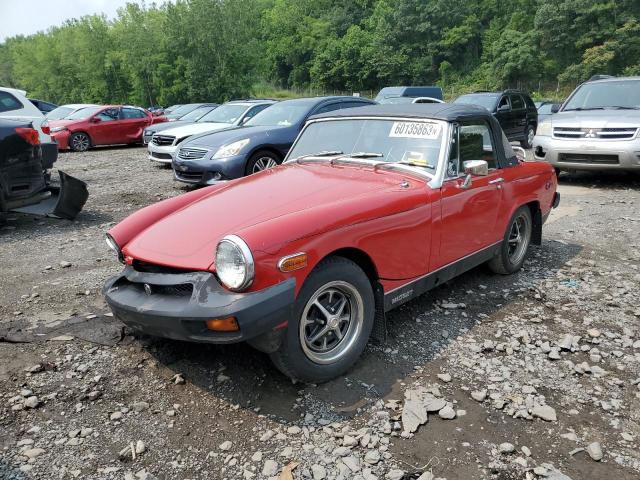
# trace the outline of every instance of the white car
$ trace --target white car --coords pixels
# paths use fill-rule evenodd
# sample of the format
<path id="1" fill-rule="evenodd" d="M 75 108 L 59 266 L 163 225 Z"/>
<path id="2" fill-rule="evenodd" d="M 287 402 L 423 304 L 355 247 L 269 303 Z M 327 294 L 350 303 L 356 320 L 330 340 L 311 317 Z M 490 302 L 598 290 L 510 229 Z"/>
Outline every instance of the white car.
<path id="1" fill-rule="evenodd" d="M 195 123 L 167 129 L 153 135 L 148 145 L 149 159 L 153 161 L 164 163 L 171 163 L 180 143 L 191 136 L 242 125 L 255 115 L 277 101 L 271 100 L 238 100 L 228 102 L 218 107 L 202 117 Z"/>
<path id="2" fill-rule="evenodd" d="M 0 87 L 0 118 L 22 121 L 30 121 L 35 129 L 39 132 L 42 154 L 42 163 L 45 170 L 50 168 L 57 159 L 58 152 L 57 145 L 49 135 L 49 129 L 44 116 L 40 110 L 27 99 L 26 91 L 7 87 Z"/>
<path id="3" fill-rule="evenodd" d="M 89 107 L 96 107 L 99 105 L 93 104 L 65 104 L 58 107 L 46 114 L 45 117 L 48 120 L 60 120 L 65 118 L 69 115 L 81 109 Z"/>

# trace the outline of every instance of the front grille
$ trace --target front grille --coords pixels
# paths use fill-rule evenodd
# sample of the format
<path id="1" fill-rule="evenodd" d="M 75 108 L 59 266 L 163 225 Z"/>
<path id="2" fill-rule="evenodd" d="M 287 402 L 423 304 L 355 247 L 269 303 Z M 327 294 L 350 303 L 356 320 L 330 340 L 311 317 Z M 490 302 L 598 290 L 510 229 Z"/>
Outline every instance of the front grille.
<path id="1" fill-rule="evenodd" d="M 208 150 L 204 149 L 194 148 L 189 148 L 185 147 L 180 149 L 177 156 L 181 159 L 186 160 L 196 160 L 201 159 L 207 154 Z"/>
<path id="2" fill-rule="evenodd" d="M 152 134 L 143 134 L 143 143 L 146 144 L 150 143 L 150 142 L 152 138 Z"/>
<path id="3" fill-rule="evenodd" d="M 562 127 L 557 127 L 553 129 L 553 135 L 555 138 L 568 139 L 585 139 L 608 140 L 627 140 L 635 137 L 638 129 L 632 127 L 626 128 L 584 128 Z"/>
<path id="4" fill-rule="evenodd" d="M 157 134 L 152 137 L 151 143 L 158 146 L 165 146 L 172 145 L 175 140 L 176 136 L 161 135 L 157 135 Z"/>
<path id="5" fill-rule="evenodd" d="M 141 295 L 146 295 L 150 297 L 155 296 L 186 297 L 191 297 L 194 288 L 192 284 L 188 283 L 172 285 L 160 285 L 145 283 L 138 283 L 128 282 L 129 288 L 133 289 Z"/>
<path id="6" fill-rule="evenodd" d="M 188 182 L 199 182 L 201 181 L 203 177 L 203 173 L 199 172 L 182 172 L 175 170 L 174 169 L 176 177 L 180 180 L 182 180 Z"/>
<path id="7" fill-rule="evenodd" d="M 165 153 L 155 152 L 151 152 L 151 156 L 154 158 L 165 160 L 172 160 L 172 158 L 171 154 Z"/>
<path id="8" fill-rule="evenodd" d="M 132 264 L 133 269 L 138 272 L 147 273 L 177 274 L 190 273 L 194 271 L 190 270 L 182 269 L 154 264 L 138 260 L 134 260 Z"/>
<path id="9" fill-rule="evenodd" d="M 594 154 L 572 153 L 562 153 L 558 155 L 558 162 L 565 163 L 599 164 L 614 165 L 619 163 L 619 159 L 617 155 L 604 155 Z"/>

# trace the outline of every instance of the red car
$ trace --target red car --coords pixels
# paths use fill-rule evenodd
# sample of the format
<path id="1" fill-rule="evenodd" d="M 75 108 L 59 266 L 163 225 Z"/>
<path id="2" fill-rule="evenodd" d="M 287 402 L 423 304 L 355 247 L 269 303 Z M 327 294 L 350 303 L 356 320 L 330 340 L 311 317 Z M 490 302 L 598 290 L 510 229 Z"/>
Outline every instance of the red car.
<path id="1" fill-rule="evenodd" d="M 126 144 L 141 143 L 143 130 L 150 125 L 167 121 L 165 116 L 155 116 L 147 110 L 138 107 L 128 106 L 112 106 L 87 107 L 77 111 L 63 119 L 48 122 L 52 136 L 61 150 L 85 151 L 94 146 L 101 145 Z"/>
<path id="2" fill-rule="evenodd" d="M 108 280 L 103 291 L 115 316 L 133 328 L 157 336 L 197 342 L 226 343 L 244 341 L 269 354 L 278 368 L 291 378 L 311 382 L 325 381 L 345 372 L 360 356 L 373 330 L 384 331 L 384 313 L 486 261 L 494 273 L 509 274 L 521 269 L 531 243 L 541 244 L 542 225 L 559 200 L 554 169 L 546 163 L 520 161 L 496 121 L 487 110 L 466 104 L 375 105 L 335 111 L 314 117 L 306 124 L 282 165 L 256 174 L 191 192 L 142 209 L 111 229 L 106 241 L 126 266 L 121 274 Z"/>

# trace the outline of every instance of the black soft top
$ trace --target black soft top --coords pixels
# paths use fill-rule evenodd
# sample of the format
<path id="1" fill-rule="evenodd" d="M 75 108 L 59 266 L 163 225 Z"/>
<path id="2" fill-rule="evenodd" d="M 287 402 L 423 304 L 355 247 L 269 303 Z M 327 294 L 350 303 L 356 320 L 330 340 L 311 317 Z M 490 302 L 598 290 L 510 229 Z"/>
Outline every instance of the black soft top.
<path id="1" fill-rule="evenodd" d="M 421 119 L 431 119 L 447 121 L 448 122 L 471 118 L 491 118 L 490 112 L 484 108 L 478 106 L 462 104 L 440 103 L 428 104 L 424 103 L 422 104 L 391 104 L 375 105 L 344 109 L 330 112 L 313 116 L 310 120 L 325 118 L 364 117 L 401 117 Z"/>

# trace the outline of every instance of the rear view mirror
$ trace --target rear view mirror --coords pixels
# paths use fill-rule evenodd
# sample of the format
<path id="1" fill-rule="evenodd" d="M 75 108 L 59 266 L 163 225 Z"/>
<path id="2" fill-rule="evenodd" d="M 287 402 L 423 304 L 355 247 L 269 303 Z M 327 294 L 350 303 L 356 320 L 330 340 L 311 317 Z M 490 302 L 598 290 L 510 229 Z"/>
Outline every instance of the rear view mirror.
<path id="1" fill-rule="evenodd" d="M 464 162 L 464 170 L 465 174 L 469 175 L 480 176 L 484 176 L 488 175 L 488 165 L 487 161 L 481 160 L 472 160 Z"/>
<path id="2" fill-rule="evenodd" d="M 98 117 L 93 117 L 90 119 L 90 123 L 100 123 L 102 120 Z"/>
<path id="3" fill-rule="evenodd" d="M 551 107 L 551 114 L 559 112 L 561 105 L 562 104 L 553 104 Z"/>

